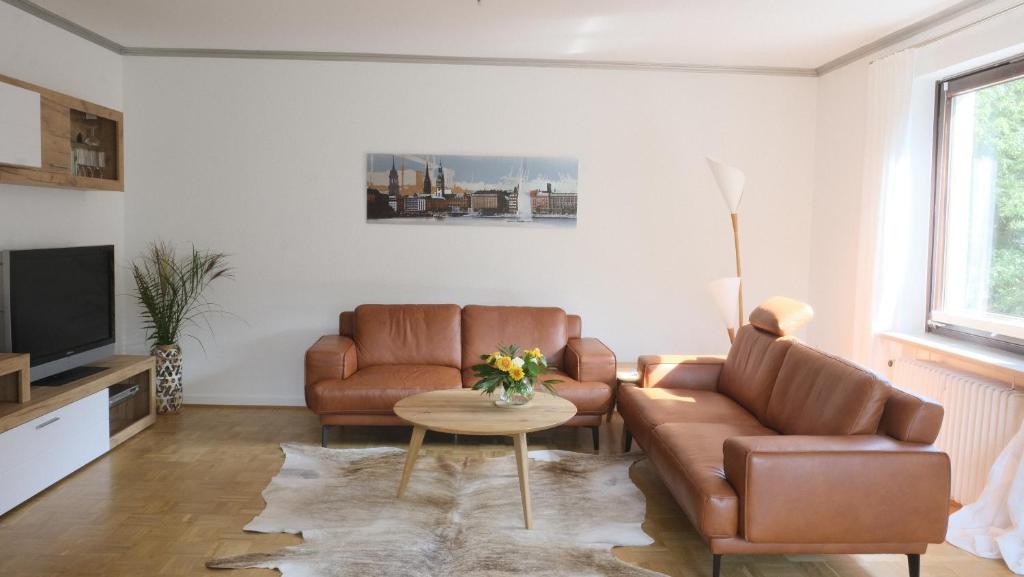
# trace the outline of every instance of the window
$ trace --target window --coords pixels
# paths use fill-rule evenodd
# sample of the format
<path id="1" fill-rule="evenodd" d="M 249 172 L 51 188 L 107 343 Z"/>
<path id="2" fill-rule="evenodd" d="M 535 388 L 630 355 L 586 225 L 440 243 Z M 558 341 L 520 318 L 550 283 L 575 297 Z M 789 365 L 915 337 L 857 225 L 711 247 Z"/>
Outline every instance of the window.
<path id="1" fill-rule="evenodd" d="M 934 218 L 928 331 L 974 340 L 1024 353 L 1024 60 L 1018 59 L 938 83 L 937 93 Z"/>

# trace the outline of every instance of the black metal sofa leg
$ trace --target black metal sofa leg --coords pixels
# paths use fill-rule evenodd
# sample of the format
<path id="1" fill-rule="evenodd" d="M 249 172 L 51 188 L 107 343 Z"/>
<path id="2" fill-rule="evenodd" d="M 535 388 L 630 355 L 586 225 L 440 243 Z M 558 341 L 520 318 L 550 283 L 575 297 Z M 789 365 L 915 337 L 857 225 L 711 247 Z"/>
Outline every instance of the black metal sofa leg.
<path id="1" fill-rule="evenodd" d="M 909 573 L 910 577 L 920 577 L 920 554 L 908 554 L 908 563 Z"/>
<path id="2" fill-rule="evenodd" d="M 907 554 L 908 561 L 909 575 L 911 577 L 920 577 L 920 554 Z M 718 554 L 713 555 L 712 577 L 720 577 L 722 555 Z"/>
<path id="3" fill-rule="evenodd" d="M 321 446 L 325 448 L 328 446 L 328 435 L 329 425 L 322 425 Z"/>
<path id="4" fill-rule="evenodd" d="M 631 433 L 628 429 L 624 429 L 623 436 L 624 434 L 624 452 L 628 453 L 631 450 L 633 437 Z"/>
<path id="5" fill-rule="evenodd" d="M 592 434 L 593 446 L 595 453 L 599 451 L 600 435 L 600 431 L 599 427 L 591 427 Z"/>

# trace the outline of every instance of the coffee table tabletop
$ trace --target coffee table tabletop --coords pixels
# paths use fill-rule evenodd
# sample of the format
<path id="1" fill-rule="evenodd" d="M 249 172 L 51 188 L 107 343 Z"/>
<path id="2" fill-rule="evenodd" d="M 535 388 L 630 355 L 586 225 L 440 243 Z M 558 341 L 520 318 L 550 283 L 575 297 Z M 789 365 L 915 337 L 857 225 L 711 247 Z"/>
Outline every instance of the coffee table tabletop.
<path id="1" fill-rule="evenodd" d="M 571 402 L 548 393 L 538 392 L 533 400 L 525 406 L 507 407 L 498 407 L 494 405 L 495 398 L 470 389 L 454 389 L 428 392 L 401 399 L 394 407 L 395 414 L 413 424 L 422 426 L 430 430 L 447 433 L 488 436 L 493 435 L 507 436 L 544 430 L 564 424 L 576 414 L 576 408 Z"/>
<path id="2" fill-rule="evenodd" d="M 566 400 L 548 393 L 539 392 L 528 405 L 513 407 L 496 407 L 493 398 L 470 389 L 454 389 L 422 393 L 405 398 L 395 405 L 394 412 L 401 418 L 412 423 L 414 427 L 398 492 L 399 500 L 404 494 L 427 429 L 446 433 L 489 436 L 508 436 L 513 437 L 526 529 L 532 528 L 532 517 L 529 492 L 527 433 L 553 428 L 570 420 L 577 412 L 576 406 Z"/>

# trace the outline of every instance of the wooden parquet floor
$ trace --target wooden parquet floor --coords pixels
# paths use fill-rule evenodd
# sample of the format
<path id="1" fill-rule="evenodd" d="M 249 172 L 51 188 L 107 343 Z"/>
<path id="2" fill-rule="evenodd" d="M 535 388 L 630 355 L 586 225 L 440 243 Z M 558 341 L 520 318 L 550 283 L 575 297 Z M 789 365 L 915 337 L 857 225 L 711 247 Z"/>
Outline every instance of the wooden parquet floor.
<path id="1" fill-rule="evenodd" d="M 271 571 L 216 571 L 205 569 L 205 561 L 215 557 L 271 550 L 299 542 L 299 536 L 244 533 L 241 528 L 264 507 L 260 493 L 284 461 L 279 442 L 319 443 L 320 431 L 315 417 L 303 408 L 185 407 L 181 415 L 161 417 L 154 426 L 0 519 L 0 577 L 211 575 L 246 577 L 277 574 Z M 651 546 L 615 550 L 621 559 L 676 577 L 702 577 L 710 575 L 710 555 L 648 463 L 643 460 L 632 469 L 633 478 L 649 499 L 645 528 L 657 541 Z M 726 556 L 723 565 L 724 577 L 905 577 L 907 572 L 904 556 Z M 933 546 L 923 558 L 923 575 L 930 577 L 1001 577 L 1012 575 L 1000 561 L 980 560 L 948 545 Z M 450 435 L 428 433 L 425 445 L 427 453 L 496 456 L 512 454 L 511 441 L 462 437 L 455 446 Z M 335 430 L 330 446 L 353 448 L 384 445 L 402 447 L 408 442 L 410 428 L 352 428 Z M 564 428 L 530 435 L 530 449 L 590 450 L 590 431 Z M 602 429 L 602 451 L 618 450 L 622 423 L 616 421 Z"/>

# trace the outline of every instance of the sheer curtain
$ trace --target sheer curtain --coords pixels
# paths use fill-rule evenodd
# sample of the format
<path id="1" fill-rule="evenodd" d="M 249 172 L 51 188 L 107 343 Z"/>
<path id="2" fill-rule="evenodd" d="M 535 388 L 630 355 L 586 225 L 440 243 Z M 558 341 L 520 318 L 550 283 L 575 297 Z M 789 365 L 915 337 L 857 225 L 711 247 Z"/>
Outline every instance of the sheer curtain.
<path id="1" fill-rule="evenodd" d="M 1024 574 L 1024 428 L 1010 442 L 994 463 L 980 498 L 951 515 L 947 535 L 948 542 L 960 548 L 982 557 L 995 559 L 1002 558 L 1013 573 Z"/>
<path id="2" fill-rule="evenodd" d="M 904 295 L 913 290 L 909 262 L 915 256 L 910 223 L 915 219 L 912 155 L 911 113 L 914 76 L 915 53 L 913 49 L 901 51 L 870 64 L 868 83 L 868 123 L 866 130 L 855 312 L 855 359 L 877 369 L 883 367 L 885 360 L 875 337 L 879 333 L 899 328 L 907 316 Z M 1024 575 L 1024 432 L 1022 428 L 1001 454 L 991 469 L 986 486 L 979 500 L 962 508 L 951 516 L 947 538 L 951 544 L 982 557 L 1003 558 L 1010 570 Z"/>
<path id="3" fill-rule="evenodd" d="M 906 263 L 911 251 L 906 225 L 912 218 L 911 114 L 915 50 L 906 49 L 875 61 L 869 67 L 867 116 L 860 223 L 860 247 L 858 256 L 854 332 L 854 356 L 860 363 L 879 368 L 875 335 L 896 327 L 901 316 L 900 301 L 908 283 Z"/>

